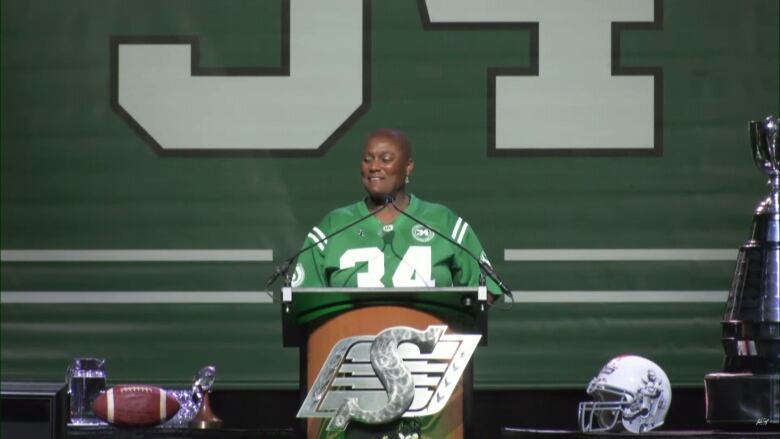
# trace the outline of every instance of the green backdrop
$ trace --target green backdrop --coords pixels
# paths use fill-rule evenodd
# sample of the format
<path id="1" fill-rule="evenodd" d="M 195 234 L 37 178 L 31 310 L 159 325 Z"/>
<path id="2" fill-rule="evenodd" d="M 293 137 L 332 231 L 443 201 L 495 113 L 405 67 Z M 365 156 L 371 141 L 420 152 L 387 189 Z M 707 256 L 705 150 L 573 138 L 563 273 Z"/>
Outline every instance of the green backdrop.
<path id="1" fill-rule="evenodd" d="M 359 152 L 367 132 L 388 125 L 405 131 L 413 142 L 417 168 L 409 188 L 422 198 L 445 204 L 463 216 L 478 233 L 495 267 L 515 291 L 518 304 L 490 312 L 490 345 L 477 351 L 475 372 L 477 388 L 583 387 L 608 359 L 623 352 L 648 356 L 663 366 L 674 385 L 701 385 L 704 374 L 721 367 L 720 323 L 735 258 L 643 260 L 511 260 L 506 250 L 707 249 L 735 251 L 747 237 L 753 208 L 766 193 L 765 180 L 752 164 L 746 122 L 780 111 L 780 9 L 776 0 L 669 0 L 657 3 L 657 28 L 620 32 L 620 64 L 661 68 L 661 147 L 657 154 L 489 155 L 489 67 L 523 67 L 546 61 L 544 51 L 536 53 L 533 26 L 427 26 L 422 4 L 411 0 L 366 0 L 370 20 L 362 35 L 369 46 L 362 109 L 335 133 L 325 151 L 311 156 L 255 153 L 162 154 L 112 107 L 111 37 L 174 35 L 199 36 L 202 67 L 279 67 L 285 48 L 284 1 L 171 1 L 3 0 L 2 5 L 2 266 L 2 380 L 60 380 L 72 356 L 106 357 L 111 382 L 134 381 L 183 384 L 204 364 L 217 364 L 221 386 L 295 389 L 298 375 L 296 350 L 282 348 L 278 305 L 267 303 L 186 303 L 27 303 L 43 294 L 139 292 L 205 292 L 212 298 L 228 292 L 253 291 L 262 299 L 263 282 L 276 264 L 297 249 L 310 228 L 329 210 L 358 200 L 363 193 L 358 176 Z M 273 250 L 273 261 L 17 261 L 11 255 L 20 250 L 114 250 L 119 249 L 198 250 Z M 539 113 L 554 119 L 555 111 L 540 105 Z"/>

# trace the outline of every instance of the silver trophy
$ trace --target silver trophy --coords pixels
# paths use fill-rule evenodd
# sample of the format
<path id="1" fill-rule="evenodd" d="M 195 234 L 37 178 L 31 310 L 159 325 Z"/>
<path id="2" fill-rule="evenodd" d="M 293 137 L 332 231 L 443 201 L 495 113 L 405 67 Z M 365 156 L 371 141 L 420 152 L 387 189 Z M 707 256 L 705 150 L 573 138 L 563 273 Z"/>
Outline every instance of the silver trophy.
<path id="1" fill-rule="evenodd" d="M 203 401 L 205 395 L 210 392 L 216 377 L 216 368 L 213 366 L 206 366 L 199 370 L 193 380 L 192 392 L 191 393 L 193 401 L 199 404 Z"/>
<path id="2" fill-rule="evenodd" d="M 707 421 L 714 424 L 769 426 L 776 429 L 779 420 L 780 358 L 780 313 L 779 302 L 780 280 L 780 154 L 778 148 L 778 131 L 780 127 L 780 117 L 770 116 L 761 121 L 752 121 L 749 125 L 752 150 L 756 166 L 769 177 L 770 194 L 755 210 L 749 239 L 740 249 L 728 297 L 722 328 L 722 342 L 725 352 L 723 372 L 705 375 L 706 409 Z"/>
<path id="3" fill-rule="evenodd" d="M 216 368 L 213 366 L 206 366 L 199 370 L 194 379 L 191 396 L 193 401 L 200 406 L 198 411 L 190 423 L 190 427 L 200 429 L 207 429 L 218 428 L 222 426 L 222 420 L 215 415 L 211 408 L 209 396 L 216 377 Z"/>

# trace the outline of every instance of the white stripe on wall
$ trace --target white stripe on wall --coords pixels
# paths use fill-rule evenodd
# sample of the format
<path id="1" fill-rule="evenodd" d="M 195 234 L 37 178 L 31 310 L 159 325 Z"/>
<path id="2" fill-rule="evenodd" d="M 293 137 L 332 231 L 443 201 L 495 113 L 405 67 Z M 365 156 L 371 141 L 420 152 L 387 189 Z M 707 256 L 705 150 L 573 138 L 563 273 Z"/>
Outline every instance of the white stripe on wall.
<path id="1" fill-rule="evenodd" d="M 729 291 L 721 290 L 705 291 L 701 290 L 657 291 L 627 290 L 629 291 L 513 291 L 512 296 L 515 302 L 522 303 L 670 303 L 674 302 L 703 303 L 718 303 L 725 304 Z"/>
<path id="2" fill-rule="evenodd" d="M 236 250 L 215 249 L 211 250 L 203 249 L 172 250 L 162 249 L 140 249 L 136 250 L 122 249 L 113 249 L 109 250 L 0 250 L 0 259 L 4 262 L 176 262 L 209 261 L 252 262 L 265 262 L 273 260 L 273 251 L 269 249 L 258 249 Z"/>
<path id="3" fill-rule="evenodd" d="M 7 291 L 0 293 L 0 302 L 4 304 L 144 304 L 167 303 L 245 303 L 268 304 L 273 303 L 268 291 L 166 291 L 162 292 L 148 291 L 87 291 L 81 292 L 59 291 L 33 291 L 27 292 Z M 515 291 L 512 298 L 519 303 L 671 303 L 675 302 L 704 303 L 725 303 L 728 292 L 719 290 L 707 291 L 656 291 Z"/>
<path id="4" fill-rule="evenodd" d="M 503 258 L 507 261 L 736 261 L 738 250 L 734 249 L 505 249 Z"/>
<path id="5" fill-rule="evenodd" d="M 7 304 L 143 304 L 166 303 L 247 303 L 270 304 L 272 300 L 268 291 L 115 291 L 82 291 L 78 292 L 68 291 L 2 291 L 0 295 L 0 303 Z"/>

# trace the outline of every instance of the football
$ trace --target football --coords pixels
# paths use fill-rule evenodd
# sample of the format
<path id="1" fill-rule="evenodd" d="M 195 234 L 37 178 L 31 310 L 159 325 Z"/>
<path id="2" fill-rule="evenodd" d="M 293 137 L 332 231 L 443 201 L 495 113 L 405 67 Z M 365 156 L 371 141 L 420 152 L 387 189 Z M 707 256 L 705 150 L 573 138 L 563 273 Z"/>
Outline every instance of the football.
<path id="1" fill-rule="evenodd" d="M 177 400 L 162 388 L 148 385 L 117 385 L 99 395 L 94 401 L 92 406 L 96 415 L 109 423 L 120 426 L 139 427 L 156 425 L 171 419 L 178 411 L 180 406 Z"/>

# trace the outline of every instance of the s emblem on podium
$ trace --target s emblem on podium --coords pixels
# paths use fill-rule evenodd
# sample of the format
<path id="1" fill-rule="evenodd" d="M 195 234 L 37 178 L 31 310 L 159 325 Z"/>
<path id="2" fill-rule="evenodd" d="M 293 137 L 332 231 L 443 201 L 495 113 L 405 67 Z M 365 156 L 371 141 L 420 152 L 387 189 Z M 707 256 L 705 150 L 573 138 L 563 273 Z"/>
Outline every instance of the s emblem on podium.
<path id="1" fill-rule="evenodd" d="M 299 417 L 332 418 L 326 429 L 333 431 L 345 430 L 351 420 L 367 424 L 384 424 L 402 417 L 421 417 L 436 414 L 445 407 L 474 352 L 482 335 L 445 334 L 447 325 L 431 325 L 424 331 L 402 326 L 385 329 L 375 336 L 355 336 L 340 340 L 331 351 L 297 415 Z"/>

